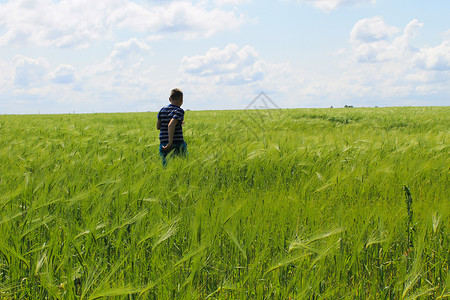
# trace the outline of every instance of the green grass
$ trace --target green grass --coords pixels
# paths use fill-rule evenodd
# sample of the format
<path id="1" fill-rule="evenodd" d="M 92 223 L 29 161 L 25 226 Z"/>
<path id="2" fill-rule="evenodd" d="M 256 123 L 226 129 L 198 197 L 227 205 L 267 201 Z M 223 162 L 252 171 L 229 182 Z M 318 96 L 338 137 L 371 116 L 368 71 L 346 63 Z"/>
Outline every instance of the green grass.
<path id="1" fill-rule="evenodd" d="M 443 299 L 450 296 L 449 253 L 450 206 L 449 195 L 449 149 L 450 107 L 419 107 L 415 108 L 370 108 L 186 112 L 184 131 L 189 151 L 189 159 L 171 158 L 166 170 L 162 166 L 158 153 L 158 136 L 155 113 L 15 116 L 0 116 L 0 299 L 90 299 L 107 298 L 130 299 L 409 299 L 424 298 Z M 408 212 L 404 185 L 411 192 L 413 211 Z"/>

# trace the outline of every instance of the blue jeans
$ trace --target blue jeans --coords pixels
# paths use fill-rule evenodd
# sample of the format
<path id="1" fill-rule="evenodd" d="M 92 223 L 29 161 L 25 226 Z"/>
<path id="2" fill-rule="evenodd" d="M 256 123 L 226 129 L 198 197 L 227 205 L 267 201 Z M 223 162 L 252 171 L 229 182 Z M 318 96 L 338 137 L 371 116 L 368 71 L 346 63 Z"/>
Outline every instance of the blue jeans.
<path id="1" fill-rule="evenodd" d="M 187 146 L 186 142 L 183 142 L 179 143 L 173 143 L 169 151 L 164 151 L 162 147 L 167 145 L 167 143 L 161 143 L 159 147 L 159 153 L 162 159 L 163 166 L 167 166 L 167 162 L 166 158 L 169 154 L 169 153 L 173 152 L 174 155 L 181 156 L 187 156 L 188 152 L 187 150 Z"/>

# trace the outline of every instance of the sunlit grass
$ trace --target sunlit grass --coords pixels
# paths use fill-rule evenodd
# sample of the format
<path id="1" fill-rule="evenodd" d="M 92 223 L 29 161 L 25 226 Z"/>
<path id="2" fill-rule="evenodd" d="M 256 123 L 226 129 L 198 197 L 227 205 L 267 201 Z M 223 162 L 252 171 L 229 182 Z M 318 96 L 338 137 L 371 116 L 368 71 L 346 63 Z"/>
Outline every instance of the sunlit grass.
<path id="1" fill-rule="evenodd" d="M 158 153 L 158 133 L 155 129 L 156 113 L 28 116 L 0 116 L 0 299 L 33 298 L 94 299 L 98 298 L 187 299 L 337 298 L 412 298 L 419 297 L 444 298 L 449 296 L 449 147 L 450 109 L 446 107 L 425 108 L 313 109 L 258 111 L 187 112 L 184 131 L 189 151 L 189 159 L 171 158 L 167 167 L 163 169 Z M 409 223 L 404 186 L 411 191 L 413 214 Z"/>

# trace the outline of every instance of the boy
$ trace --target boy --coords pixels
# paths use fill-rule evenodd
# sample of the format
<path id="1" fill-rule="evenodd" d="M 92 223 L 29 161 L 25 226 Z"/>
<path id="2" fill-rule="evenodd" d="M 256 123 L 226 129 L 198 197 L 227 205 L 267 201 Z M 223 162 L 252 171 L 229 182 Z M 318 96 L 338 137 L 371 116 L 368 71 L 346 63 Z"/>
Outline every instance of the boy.
<path id="1" fill-rule="evenodd" d="M 180 107 L 183 103 L 183 92 L 179 89 L 172 89 L 169 99 L 170 104 L 162 108 L 157 115 L 158 118 L 156 128 L 161 131 L 159 135 L 160 143 L 159 151 L 163 161 L 163 165 L 166 166 L 166 156 L 173 150 L 176 155 L 187 155 L 187 145 L 183 138 L 182 125 L 184 122 L 184 110 Z"/>

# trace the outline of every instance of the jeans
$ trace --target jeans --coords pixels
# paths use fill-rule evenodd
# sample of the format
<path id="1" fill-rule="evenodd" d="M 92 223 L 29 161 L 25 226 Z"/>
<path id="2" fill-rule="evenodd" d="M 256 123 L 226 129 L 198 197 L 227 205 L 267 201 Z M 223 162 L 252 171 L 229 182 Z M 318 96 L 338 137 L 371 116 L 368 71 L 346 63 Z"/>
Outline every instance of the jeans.
<path id="1" fill-rule="evenodd" d="M 173 155 L 181 156 L 183 157 L 187 156 L 188 152 L 187 150 L 187 146 L 186 142 L 183 142 L 179 143 L 173 143 L 169 151 L 164 151 L 162 147 L 167 145 L 167 143 L 161 143 L 159 149 L 159 153 L 162 159 L 163 166 L 167 166 L 167 161 L 166 159 L 169 154 L 173 152 Z"/>

